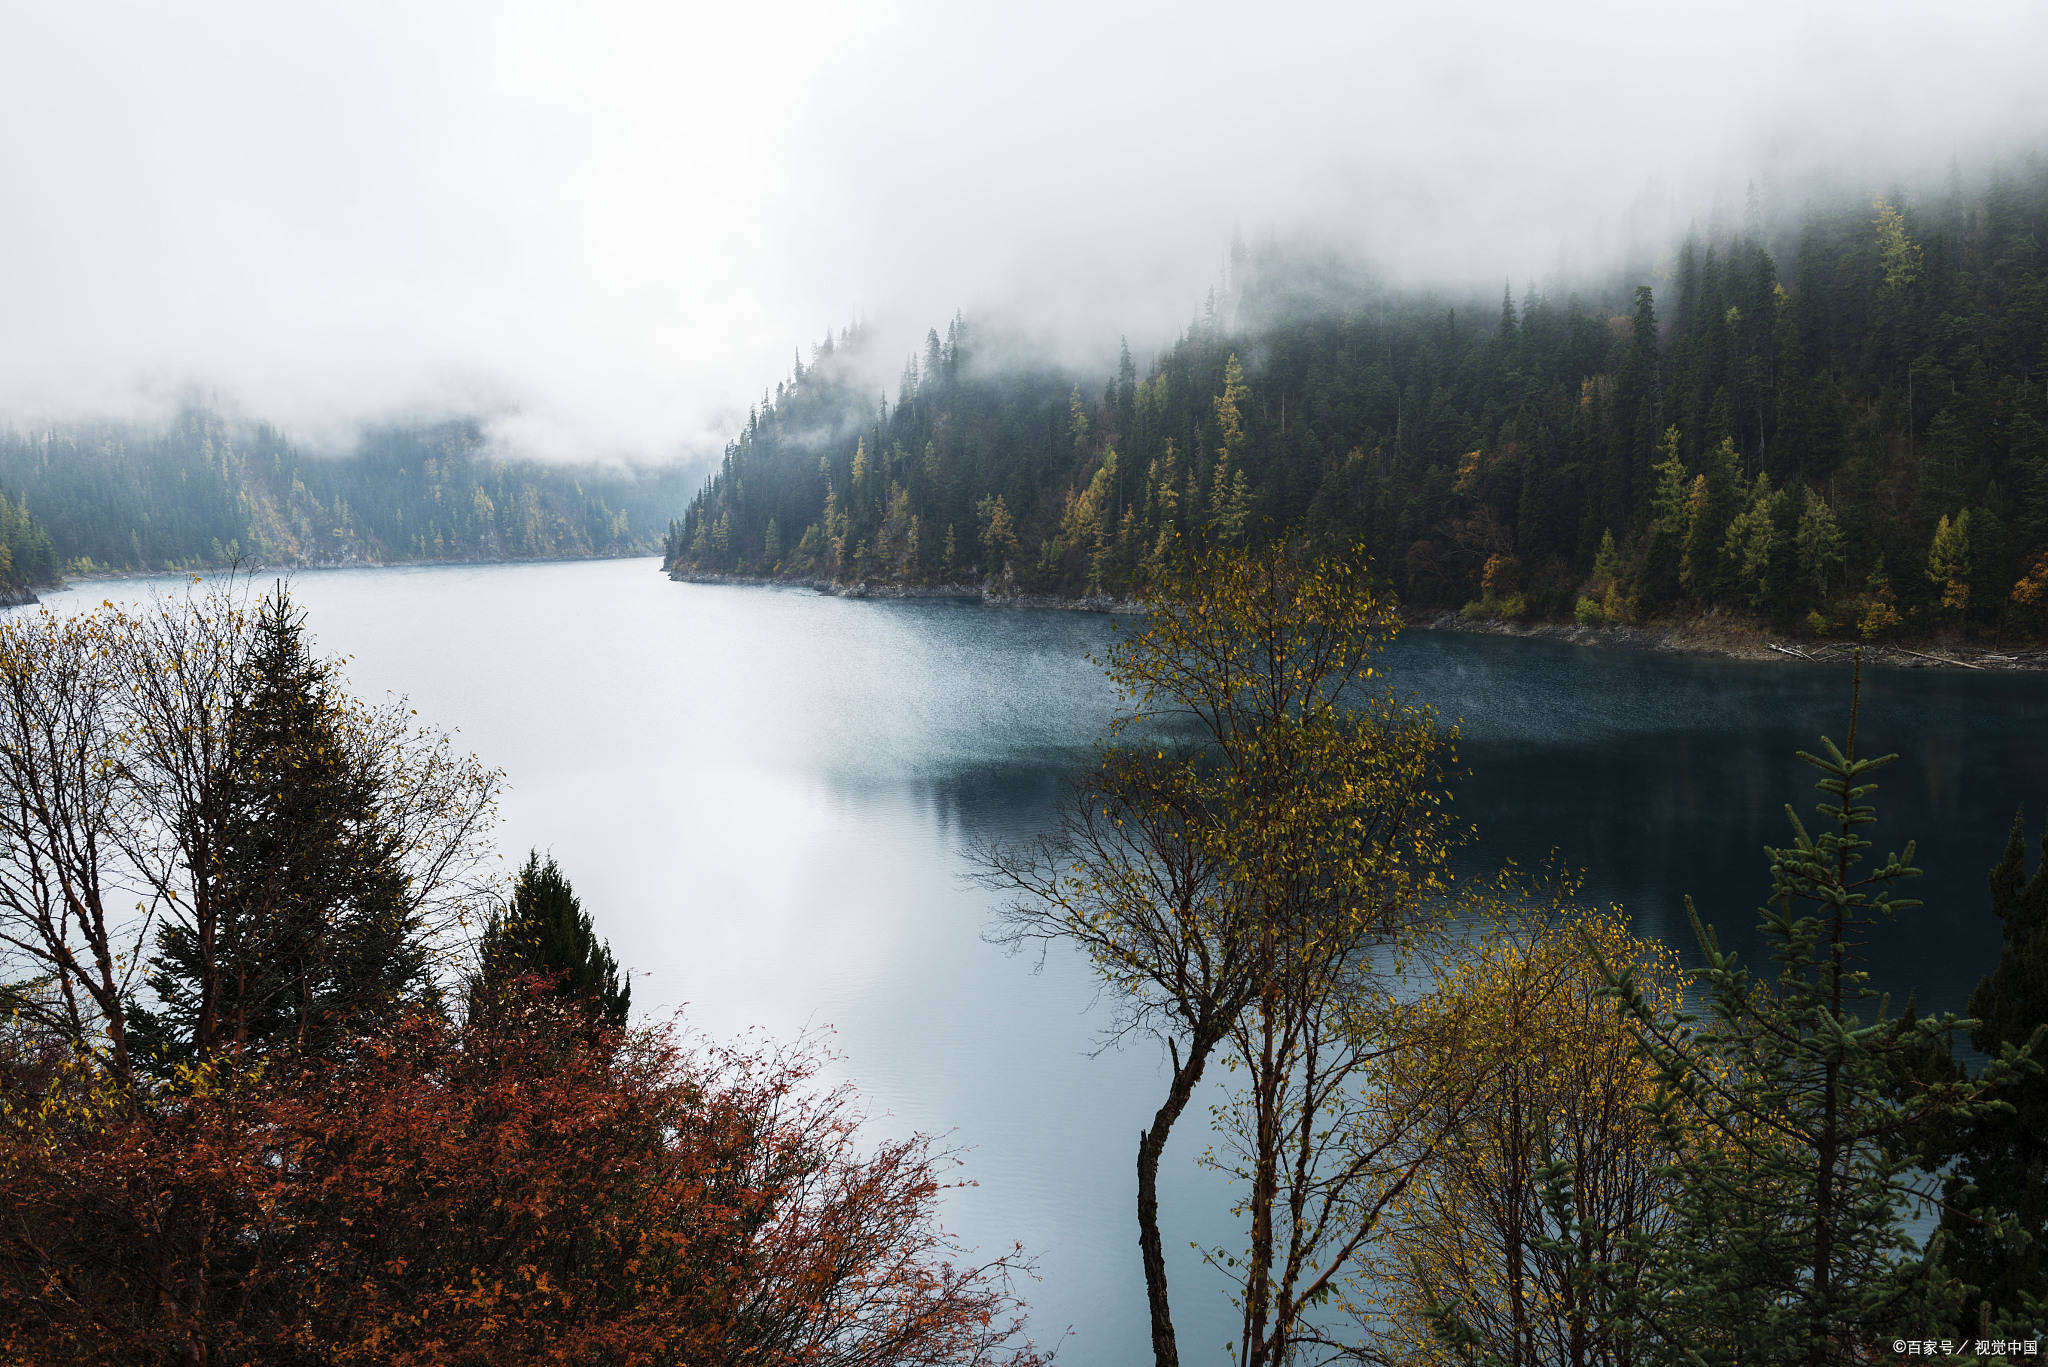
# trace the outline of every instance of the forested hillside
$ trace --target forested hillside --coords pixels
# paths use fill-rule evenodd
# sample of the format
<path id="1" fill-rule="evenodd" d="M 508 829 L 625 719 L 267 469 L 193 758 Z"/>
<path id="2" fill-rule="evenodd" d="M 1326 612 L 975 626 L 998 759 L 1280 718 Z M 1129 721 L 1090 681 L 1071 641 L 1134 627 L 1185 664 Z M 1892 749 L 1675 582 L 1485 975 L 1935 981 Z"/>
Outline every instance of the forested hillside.
<path id="1" fill-rule="evenodd" d="M 192 408 L 165 426 L 75 425 L 41 431 L 0 433 L 0 488 L 12 489 L 46 530 L 58 565 L 73 572 L 197 567 L 245 559 L 271 565 L 520 558 L 616 554 L 654 549 L 685 484 L 676 471 L 644 475 L 508 461 L 490 454 L 479 427 L 461 422 L 368 430 L 346 455 L 304 453 L 273 426 L 237 424 L 215 413 Z"/>
<path id="2" fill-rule="evenodd" d="M 1390 291 L 1280 248 L 1235 253 L 1232 287 L 1142 375 L 1128 356 L 1107 380 L 1010 373 L 959 319 L 906 370 L 895 405 L 852 391 L 846 346 L 819 349 L 729 445 L 722 467 L 668 533 L 672 571 L 917 584 L 976 582 L 1055 594 L 1121 593 L 1144 581 L 1177 535 L 1256 544 L 1284 534 L 1362 540 L 1408 603 L 1485 613 L 1634 621 L 1720 609 L 1822 634 L 1880 636 L 1900 630 L 2040 633 L 2048 617 L 2048 162 L 2038 157 L 1979 188 L 1916 201 L 1882 195 L 1772 228 L 1753 204 L 1744 230 L 1696 234 L 1671 249 L 1653 281 L 1559 299 L 1529 292 L 1494 303 Z"/>

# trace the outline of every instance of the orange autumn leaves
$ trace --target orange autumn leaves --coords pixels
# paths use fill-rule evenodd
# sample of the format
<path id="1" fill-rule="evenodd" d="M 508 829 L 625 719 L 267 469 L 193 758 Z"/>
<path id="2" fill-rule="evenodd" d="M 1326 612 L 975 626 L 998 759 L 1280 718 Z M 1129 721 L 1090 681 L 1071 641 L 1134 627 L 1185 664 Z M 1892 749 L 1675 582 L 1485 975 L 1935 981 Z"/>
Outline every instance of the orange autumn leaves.
<path id="1" fill-rule="evenodd" d="M 850 1094 L 815 1087 L 816 1053 L 713 1048 L 657 1029 L 590 1044 L 541 999 L 486 1028 L 418 1016 L 388 1035 L 258 1077 L 200 1067 L 145 1106 L 95 1103 L 105 1079 L 58 1058 L 12 1057 L 1 1124 L 0 1361 L 385 1364 L 548 1363 L 834 1364 L 1032 1362 L 1030 1351 L 1006 1347 L 1020 1323 L 1015 1258 L 963 1265 L 934 1218 L 949 1159 L 923 1138 L 862 1145 Z"/>

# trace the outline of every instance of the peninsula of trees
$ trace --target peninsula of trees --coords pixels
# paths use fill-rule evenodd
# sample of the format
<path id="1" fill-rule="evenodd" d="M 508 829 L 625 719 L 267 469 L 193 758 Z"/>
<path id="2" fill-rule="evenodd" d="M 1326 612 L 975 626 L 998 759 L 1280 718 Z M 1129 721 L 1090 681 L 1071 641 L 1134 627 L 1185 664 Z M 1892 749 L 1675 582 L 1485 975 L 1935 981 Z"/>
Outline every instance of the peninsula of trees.
<path id="1" fill-rule="evenodd" d="M 273 425 L 239 423 L 202 408 L 189 408 L 163 427 L 90 423 L 0 434 L 0 488 L 13 500 L 0 515 L 0 547 L 13 550 L 17 583 L 50 583 L 61 573 L 182 569 L 242 563 L 284 565 L 521 559 L 626 554 L 653 550 L 684 487 L 680 471 L 630 472 L 509 460 L 493 454 L 480 427 L 473 422 L 367 429 L 349 452 L 325 456 L 304 451 Z M 41 528 L 39 534 L 17 533 L 16 522 Z"/>
<path id="2" fill-rule="evenodd" d="M 1875 639 L 1897 632 L 2035 636 L 2048 626 L 2048 161 L 2038 157 L 1969 192 L 1957 181 L 1924 202 L 1884 193 L 1780 222 L 1753 194 L 1742 230 L 1695 232 L 1638 282 L 1559 299 L 1527 290 L 1493 302 L 1390 290 L 1332 261 L 1277 247 L 1233 250 L 1232 278 L 1185 334 L 1142 372 L 1126 348 L 1115 375 L 1090 379 L 1009 364 L 959 317 L 906 366 L 893 404 L 856 377 L 872 371 L 858 332 L 824 344 L 755 412 L 666 540 L 671 573 L 1126 596 L 1155 580 L 1176 534 L 1258 546 L 1296 535 L 1316 544 L 1362 541 L 1408 606 L 1598 622 L 1682 618 L 1712 609 L 1815 635 Z"/>

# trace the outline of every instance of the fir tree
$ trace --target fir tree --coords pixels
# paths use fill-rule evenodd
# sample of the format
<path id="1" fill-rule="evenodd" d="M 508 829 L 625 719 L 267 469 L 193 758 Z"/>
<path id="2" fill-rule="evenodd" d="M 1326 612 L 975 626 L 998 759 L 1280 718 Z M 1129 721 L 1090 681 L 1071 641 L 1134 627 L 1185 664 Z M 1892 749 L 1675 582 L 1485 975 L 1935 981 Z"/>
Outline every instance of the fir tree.
<path id="1" fill-rule="evenodd" d="M 1968 510 L 1957 512 L 1953 522 L 1945 513 L 1939 520 L 1932 539 L 1927 562 L 1927 576 L 1939 595 L 1942 608 L 1959 616 L 1967 610 L 1971 570 L 1970 517 Z"/>
<path id="2" fill-rule="evenodd" d="M 1830 582 L 1844 561 L 1844 540 L 1829 504 L 1809 486 L 1806 490 L 1796 536 L 1800 575 L 1819 600 L 1825 602 Z"/>
<path id="3" fill-rule="evenodd" d="M 544 981 L 552 992 L 586 1002 L 596 1020 L 615 1030 L 625 1027 L 630 1001 L 630 983 L 623 981 L 608 945 L 597 938 L 590 919 L 555 860 L 531 851 L 517 878 L 510 903 L 488 924 L 478 950 L 478 968 L 470 987 L 471 1014 L 490 1011 L 518 979 L 530 977 Z"/>
<path id="4" fill-rule="evenodd" d="M 232 723 L 234 765 L 219 799 L 228 814 L 207 882 L 216 911 L 209 937 L 184 920 L 163 928 L 147 983 L 155 1002 L 137 1007 L 135 1031 L 143 1053 L 165 1066 L 225 1049 L 237 1052 L 319 1047 L 339 1030 L 433 1000 L 425 950 L 409 909 L 394 839 L 379 818 L 379 775 L 351 747 L 347 716 L 332 686 L 332 665 L 313 657 L 304 638 L 304 617 L 281 584 L 261 605 Z"/>

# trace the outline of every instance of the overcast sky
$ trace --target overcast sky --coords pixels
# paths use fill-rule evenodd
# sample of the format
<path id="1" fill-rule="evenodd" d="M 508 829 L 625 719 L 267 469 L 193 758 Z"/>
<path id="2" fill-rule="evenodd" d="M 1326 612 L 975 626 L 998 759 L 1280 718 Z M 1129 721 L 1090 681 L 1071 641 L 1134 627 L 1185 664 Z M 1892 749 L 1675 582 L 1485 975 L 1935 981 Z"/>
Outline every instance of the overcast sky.
<path id="1" fill-rule="evenodd" d="M 1142 356 L 1192 315 L 1232 233 L 1313 233 L 1365 251 L 1403 278 L 1520 285 L 1617 258 L 1632 231 L 1662 234 L 1768 170 L 1789 199 L 1802 169 L 1826 165 L 1853 179 L 1911 175 L 2000 145 L 2048 147 L 2048 6 L 2035 3 L 1481 3 L 1460 2 L 1186 5 L 903 3 L 290 3 L 268 0 L 159 4 L 0 0 L 0 413 L 15 419 L 146 411 L 198 386 L 318 441 L 361 419 L 467 411 L 496 414 L 505 441 L 542 454 L 656 457 L 717 448 L 736 416 L 828 327 L 862 314 L 917 336 L 956 309 L 999 311 L 1073 346 L 1126 332 Z"/>

